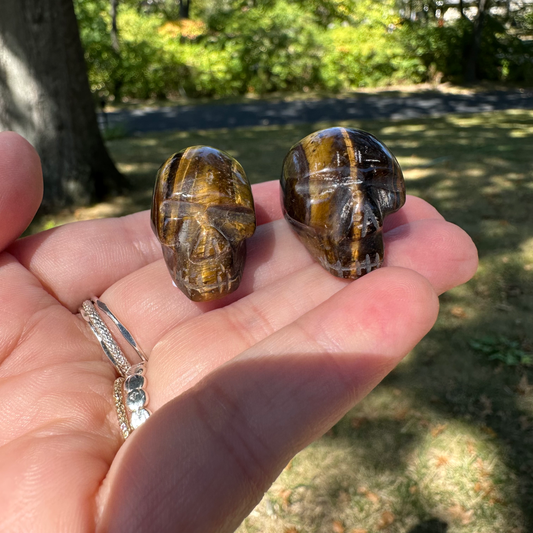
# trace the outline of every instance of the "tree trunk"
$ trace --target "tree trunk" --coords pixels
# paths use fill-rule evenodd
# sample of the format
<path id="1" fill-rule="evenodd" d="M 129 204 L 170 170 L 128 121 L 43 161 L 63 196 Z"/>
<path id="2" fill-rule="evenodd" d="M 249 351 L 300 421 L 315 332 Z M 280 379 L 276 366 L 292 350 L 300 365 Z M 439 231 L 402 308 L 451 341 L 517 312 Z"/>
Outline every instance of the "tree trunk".
<path id="1" fill-rule="evenodd" d="M 85 63 L 72 0 L 2 0 L 0 19 L 0 129 L 9 129 L 19 132 L 35 146 L 41 158 L 45 184 L 43 206 L 48 209 L 72 205 L 82 205 L 103 197 L 107 193 L 118 192 L 125 187 L 125 178 L 118 172 L 105 147 L 98 127 L 94 103 L 89 87 Z"/>
<path id="2" fill-rule="evenodd" d="M 121 52 L 119 38 L 119 33 L 117 23 L 118 8 L 119 0 L 111 0 L 111 31 L 110 33 L 112 49 L 116 59 L 116 67 L 110 78 L 114 79 L 113 88 L 113 95 L 115 102 L 119 102 L 121 99 L 121 92 L 123 84 L 123 74 Z"/>
<path id="3" fill-rule="evenodd" d="M 481 39 L 486 17 L 486 13 L 488 9 L 489 0 L 479 0 L 478 12 L 475 19 L 474 19 L 472 31 L 472 39 L 467 54 L 466 62 L 465 81 L 468 82 L 473 82 L 477 81 L 478 60 L 481 43 Z"/>
<path id="4" fill-rule="evenodd" d="M 111 41 L 112 47 L 114 51 L 117 55 L 120 54 L 120 47 L 118 35 L 117 18 L 118 10 L 118 6 L 119 0 L 111 0 Z"/>
<path id="5" fill-rule="evenodd" d="M 189 19 L 190 0 L 179 0 L 179 15 L 180 19 Z"/>
<path id="6" fill-rule="evenodd" d="M 459 5 L 460 15 L 463 20 L 464 18 L 465 20 L 466 16 L 464 12 L 464 2 L 463 0 L 459 0 Z"/>

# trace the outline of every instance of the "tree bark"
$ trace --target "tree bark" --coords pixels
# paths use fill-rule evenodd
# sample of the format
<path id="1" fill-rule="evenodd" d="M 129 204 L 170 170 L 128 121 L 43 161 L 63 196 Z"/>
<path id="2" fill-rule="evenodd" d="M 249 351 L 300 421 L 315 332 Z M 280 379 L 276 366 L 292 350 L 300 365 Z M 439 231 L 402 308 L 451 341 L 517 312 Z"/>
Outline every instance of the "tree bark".
<path id="1" fill-rule="evenodd" d="M 464 12 L 464 2 L 463 0 L 459 0 L 459 5 L 460 15 L 463 20 L 464 18 L 465 20 L 466 16 Z"/>
<path id="2" fill-rule="evenodd" d="M 111 0 L 111 29 L 110 33 L 112 49 L 116 59 L 116 66 L 111 76 L 114 81 L 113 86 L 113 95 L 115 102 L 119 102 L 121 99 L 121 92 L 123 84 L 123 76 L 122 63 L 121 50 L 119 38 L 119 32 L 117 24 L 118 8 L 119 0 Z"/>
<path id="3" fill-rule="evenodd" d="M 179 0 L 179 15 L 180 19 L 188 19 L 189 17 L 190 4 L 190 0 Z"/>
<path id="4" fill-rule="evenodd" d="M 465 78 L 465 82 L 473 82 L 477 81 L 478 59 L 481 46 L 481 40 L 487 12 L 489 7 L 489 0 L 479 0 L 478 11 L 473 23 L 472 34 L 472 39 L 467 54 Z"/>
<path id="5" fill-rule="evenodd" d="M 117 20 L 118 8 L 119 0 L 111 0 L 111 43 L 114 51 L 118 56 L 120 53 L 120 47 L 118 33 Z"/>
<path id="6" fill-rule="evenodd" d="M 0 29 L 0 129 L 11 129 L 21 134 L 33 144 L 41 157 L 45 184 L 43 207 L 48 210 L 69 205 L 83 205 L 104 197 L 107 193 L 118 192 L 125 187 L 125 178 L 118 172 L 105 147 L 98 126 L 94 103 L 89 87 L 84 57 L 72 0 L 1 0 Z"/>

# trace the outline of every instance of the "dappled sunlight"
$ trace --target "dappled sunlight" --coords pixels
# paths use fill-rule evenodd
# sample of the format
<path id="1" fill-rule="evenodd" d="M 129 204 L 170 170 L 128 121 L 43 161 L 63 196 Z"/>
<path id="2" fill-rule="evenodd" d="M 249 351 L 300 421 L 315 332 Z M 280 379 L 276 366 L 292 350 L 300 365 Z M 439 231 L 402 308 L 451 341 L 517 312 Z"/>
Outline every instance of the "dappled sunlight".
<path id="1" fill-rule="evenodd" d="M 330 532 L 355 529 L 407 533 L 431 518 L 456 532 L 533 532 L 533 371 L 520 361 L 521 354 L 533 353 L 531 326 L 533 285 L 533 111 L 509 111 L 486 114 L 398 121 L 353 121 L 340 124 L 369 131 L 384 141 L 403 165 L 408 192 L 430 201 L 446 218 L 466 230 L 480 251 L 480 267 L 472 281 L 441 296 L 440 316 L 434 328 L 385 381 L 320 440 L 299 454 L 282 474 L 260 504 L 239 529 L 240 533 Z M 311 132 L 340 123 L 324 122 L 311 124 L 151 134 L 108 142 L 112 155 L 133 184 L 130 195 L 69 214 L 70 220 L 120 215 L 149 206 L 156 168 L 171 154 L 189 145 L 206 144 L 226 151 L 238 159 L 253 183 L 279 178 L 283 159 L 291 146 Z M 58 216 L 50 224 L 67 220 Z"/>
<path id="2" fill-rule="evenodd" d="M 433 135 L 421 134 L 417 123 L 410 134 L 408 124 L 381 127 L 380 122 L 364 128 L 383 139 L 404 165 L 408 191 L 431 200 L 442 214 L 467 230 L 480 249 L 480 268 L 473 281 L 442 295 L 440 316 L 435 327 L 388 379 L 348 416 L 315 448 L 324 450 L 324 457 L 313 459 L 320 464 L 334 440 L 345 457 L 338 460 L 352 466 L 357 476 L 345 489 L 347 504 L 336 506 L 314 531 L 330 531 L 334 519 L 347 526 L 376 531 L 379 513 L 390 512 L 398 532 L 413 528 L 412 516 L 437 517 L 445 524 L 463 531 L 530 531 L 529 512 L 533 498 L 533 463 L 529 451 L 533 443 L 527 433 L 533 425 L 533 377 L 527 367 L 515 364 L 520 353 L 533 352 L 533 340 L 530 327 L 533 308 L 533 252 L 532 193 L 531 137 L 511 136 L 509 132 L 526 130 L 533 121 L 532 112 L 510 112 L 473 117 L 451 117 L 447 120 L 424 122 Z M 400 424 L 383 426 L 376 439 L 384 438 L 393 455 L 384 454 L 390 471 L 375 466 L 384 451 L 380 445 L 373 451 L 374 441 L 365 441 L 365 435 L 372 435 L 373 421 L 386 419 Z M 328 496 L 336 479 L 346 479 L 345 465 L 337 476 L 332 474 L 330 485 L 312 497 L 315 507 Z M 309 466 L 309 478 L 304 466 L 298 476 L 316 481 L 321 479 L 319 467 Z M 487 339 L 485 347 L 495 346 L 491 356 L 474 348 L 479 339 Z M 373 506 L 357 490 L 364 478 L 363 491 L 377 502 Z M 402 446 L 406 432 L 413 438 L 408 448 Z M 358 426 L 346 440 L 347 425 Z M 420 144 L 415 154 L 410 143 Z"/>
<path id="3" fill-rule="evenodd" d="M 150 163 L 118 163 L 117 166 L 122 173 L 127 174 L 142 174 L 155 173 L 158 167 L 154 164 Z"/>
<path id="4" fill-rule="evenodd" d="M 533 257 L 533 236 L 522 243 L 521 248 L 522 251 L 532 257 Z"/>
<path id="5" fill-rule="evenodd" d="M 514 502 L 516 486 L 513 474 L 500 458 L 501 452 L 496 434 L 485 424 L 474 425 L 439 415 L 434 403 L 421 404 L 415 395 L 407 390 L 385 385 L 379 388 L 354 409 L 324 437 L 307 448 L 294 458 L 243 525 L 239 531 L 259 531 L 286 532 L 287 524 L 299 525 L 298 531 L 334 532 L 332 525 L 336 522 L 349 531 L 353 528 L 369 531 L 382 530 L 384 515 L 394 531 L 406 531 L 417 524 L 420 517 L 431 515 L 454 527 L 475 522 L 479 531 L 503 531 L 507 525 L 520 526 L 520 510 Z M 482 395 L 478 401 L 487 414 L 493 410 L 490 398 Z"/>

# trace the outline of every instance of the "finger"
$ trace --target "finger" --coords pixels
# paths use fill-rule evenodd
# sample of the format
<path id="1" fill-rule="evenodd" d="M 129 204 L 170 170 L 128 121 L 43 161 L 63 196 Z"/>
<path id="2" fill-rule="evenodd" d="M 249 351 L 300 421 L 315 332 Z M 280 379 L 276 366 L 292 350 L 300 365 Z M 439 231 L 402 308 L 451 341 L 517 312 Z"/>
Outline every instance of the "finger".
<path id="1" fill-rule="evenodd" d="M 148 211 L 119 218 L 79 222 L 58 227 L 18 241 L 9 250 L 41 283 L 44 288 L 71 311 L 75 311 L 85 299 L 101 294 L 106 288 L 119 279 L 153 261 L 161 255 L 161 248 L 151 230 Z"/>
<path id="2" fill-rule="evenodd" d="M 264 492 L 292 456 L 324 432 L 376 385 L 431 327 L 437 315 L 437 298 L 428 282 L 413 271 L 391 268 L 380 271 L 346 287 L 330 299 L 215 372 L 192 389 L 160 409 L 129 441 L 111 469 L 101 526 L 104 531 L 141 531 L 149 525 L 158 531 L 231 532 L 260 499 Z"/>
<path id="3" fill-rule="evenodd" d="M 155 339 L 159 339 L 167 331 L 179 322 L 226 304 L 227 305 L 251 292 L 312 263 L 314 261 L 283 220 L 274 224 L 261 226 L 247 244 L 248 250 L 247 262 L 241 286 L 237 292 L 221 300 L 200 305 L 189 301 L 173 288 L 166 268 L 162 262 L 152 264 L 136 272 L 134 277 L 129 276 L 113 286 L 105 293 L 104 297 L 127 323 L 132 324 L 136 322 L 134 314 L 143 314 L 142 323 L 149 335 L 145 337 L 142 329 L 139 334 L 147 350 L 151 350 Z M 399 213 L 387 218 L 386 222 L 393 219 L 388 225 L 391 229 L 419 220 L 443 220 L 442 216 L 428 203 L 416 197 L 408 197 L 405 208 Z M 432 250 L 439 253 L 438 257 L 446 262 L 446 258 L 454 259 L 456 252 L 462 252 L 465 243 L 471 243 L 471 239 L 458 228 L 455 237 L 457 241 L 452 249 Z M 402 250 L 409 252 L 423 242 L 418 243 L 416 234 L 408 243 L 404 243 L 410 232 L 406 229 L 401 233 L 394 237 L 394 241 L 403 245 Z M 272 195 L 279 192 L 272 187 L 273 182 L 267 182 L 263 192 Z M 404 266 L 401 261 L 401 254 L 395 254 L 397 260 L 387 263 L 391 265 Z M 163 318 L 166 317 L 174 317 L 172 324 Z M 426 259 L 432 256 L 426 248 Z M 387 235 L 384 236 L 388 255 Z M 447 284 L 453 283 L 453 278 Z"/>
<path id="4" fill-rule="evenodd" d="M 315 262 L 303 268 L 254 291 L 230 305 L 192 320 L 185 321 L 162 336 L 151 354 L 150 372 L 156 383 L 153 406 L 158 406 L 184 391 L 219 366 L 309 311 L 351 282 L 337 278 L 327 273 Z M 455 225 L 437 219 L 429 221 L 417 221 L 397 229 L 393 239 L 387 243 L 387 265 L 404 267 L 415 270 L 427 278 L 438 293 L 465 282 L 475 273 L 477 262 L 476 250 L 468 236 Z M 165 391 L 165 396 L 160 398 L 158 391 Z M 372 273 L 361 279 L 376 275 Z"/>
<path id="5" fill-rule="evenodd" d="M 45 291 L 34 277 L 10 255 L 4 252 L 0 257 L 0 307 L 3 311 L 0 327 L 0 384 L 3 379 L 64 363 L 71 363 L 83 361 L 96 361 L 105 364 L 103 355 L 95 338 L 85 324 L 78 320 Z M 58 338 L 57 332 L 62 333 Z M 37 401 L 36 408 L 40 405 Z"/>
<path id="6" fill-rule="evenodd" d="M 254 201 L 254 205 L 256 213 L 257 225 L 261 225 L 282 218 L 282 213 L 280 199 L 279 181 L 275 180 L 252 185 L 252 189 Z"/>
<path id="7" fill-rule="evenodd" d="M 39 157 L 31 145 L 19 135 L 13 132 L 0 132 L 0 251 L 5 249 L 9 244 L 21 235 L 33 218 L 39 206 L 42 199 L 43 188 L 42 175 Z"/>
<path id="8" fill-rule="evenodd" d="M 309 310 L 311 306 L 328 298 L 345 284 L 319 267 L 283 220 L 259 227 L 257 236 L 251 239 L 248 261 L 241 286 L 235 293 L 219 301 L 197 304 L 188 300 L 172 286 L 163 261 L 152 264 L 129 276 L 109 289 L 102 297 L 133 333 L 142 347 L 150 353 L 157 342 L 168 343 L 177 347 L 171 361 L 161 361 L 165 377 L 181 373 L 194 381 L 213 368 L 249 346 L 236 343 L 236 339 L 261 340 L 255 336 L 275 331 Z M 416 221 L 400 226 L 385 236 L 386 254 L 385 265 L 406 267 L 417 271 L 426 277 L 439 293 L 468 280 L 476 270 L 477 254 L 470 238 L 458 226 L 436 219 Z M 221 307 L 226 310 L 198 322 L 198 316 Z M 245 337 L 233 337 L 236 323 Z"/>
<path id="9" fill-rule="evenodd" d="M 408 224 L 417 220 L 429 220 L 433 219 L 440 220 L 444 220 L 444 218 L 437 210 L 437 209 L 422 199 L 415 196 L 407 195 L 406 202 L 404 206 L 399 211 L 388 216 L 384 219 L 383 232 L 385 233 L 399 226 Z"/>
<path id="10" fill-rule="evenodd" d="M 417 271 L 429 280 L 438 295 L 450 289 L 466 282 L 475 274 L 478 264 L 477 248 L 467 233 L 457 226 L 453 224 L 440 219 L 415 220 L 405 225 L 395 227 L 386 234 L 386 250 L 384 266 L 399 266 Z"/>
<path id="11" fill-rule="evenodd" d="M 100 295 L 115 282 L 146 265 L 161 258 L 161 247 L 152 231 L 148 211 L 138 213 L 120 218 L 95 220 L 75 223 L 55 228 L 21 240 L 14 244 L 9 251 L 38 278 L 47 291 L 72 311 L 76 310 L 84 300 L 95 295 Z M 281 209 L 279 205 L 279 182 L 267 182 L 253 187 L 258 223 L 262 224 L 281 216 Z"/>
<path id="12" fill-rule="evenodd" d="M 109 219 L 81 222 L 59 227 L 19 241 L 10 248 L 10 252 L 40 280 L 44 287 L 71 311 L 75 311 L 84 300 L 94 295 L 100 295 L 115 282 L 144 266 L 162 257 L 161 248 L 151 229 L 148 211 L 116 219 Z M 253 186 L 258 223 L 263 224 L 282 217 L 279 197 L 279 182 L 272 181 Z M 387 228 L 419 219 L 440 217 L 436 210 L 420 199 L 408 197 L 407 203 L 401 211 L 387 218 Z"/>

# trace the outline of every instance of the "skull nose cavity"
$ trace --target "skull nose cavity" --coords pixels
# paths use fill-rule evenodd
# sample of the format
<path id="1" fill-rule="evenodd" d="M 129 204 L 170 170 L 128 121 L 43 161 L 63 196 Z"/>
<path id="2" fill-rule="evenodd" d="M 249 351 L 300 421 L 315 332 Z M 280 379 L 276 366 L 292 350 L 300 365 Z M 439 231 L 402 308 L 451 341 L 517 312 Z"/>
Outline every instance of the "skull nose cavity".
<path id="1" fill-rule="evenodd" d="M 228 251 L 228 243 L 225 239 L 216 229 L 211 226 L 203 227 L 201 231 L 199 231 L 197 239 L 193 246 L 191 253 L 191 259 L 203 259 L 216 258 Z"/>
<path id="2" fill-rule="evenodd" d="M 373 211 L 371 206 L 365 203 L 363 209 L 363 213 L 362 230 L 361 237 L 366 237 L 367 233 L 378 230 L 381 226 L 376 217 Z"/>

